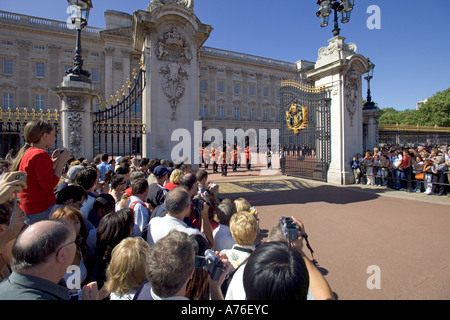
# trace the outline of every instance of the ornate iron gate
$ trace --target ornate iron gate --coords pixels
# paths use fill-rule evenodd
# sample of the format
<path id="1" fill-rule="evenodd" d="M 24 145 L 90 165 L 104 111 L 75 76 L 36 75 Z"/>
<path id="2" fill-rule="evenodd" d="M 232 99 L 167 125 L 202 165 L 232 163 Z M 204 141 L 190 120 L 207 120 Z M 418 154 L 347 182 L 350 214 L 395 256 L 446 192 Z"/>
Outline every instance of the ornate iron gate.
<path id="1" fill-rule="evenodd" d="M 60 133 L 60 115 L 58 110 L 48 110 L 45 112 L 41 109 L 30 108 L 31 112 L 26 108 L 17 108 L 13 112 L 9 107 L 6 111 L 0 108 L 0 157 L 4 158 L 8 155 L 13 157 L 25 143 L 23 133 L 23 129 L 28 122 L 34 120 L 46 120 L 53 124 L 57 135 L 57 139 L 53 148 L 50 148 L 49 152 L 51 152 L 62 145 L 62 141 Z"/>
<path id="2" fill-rule="evenodd" d="M 118 90 L 115 97 L 111 95 L 110 99 L 105 101 L 103 105 L 99 101 L 99 110 L 94 113 L 94 154 L 107 153 L 111 156 L 137 156 L 142 154 L 142 140 L 145 134 L 145 124 L 142 123 L 142 93 L 146 83 L 143 63 L 139 71 L 133 70 L 133 81 L 128 79 L 126 85 L 122 86 L 121 93 Z M 126 95 L 126 86 L 128 87 L 128 95 Z"/>
<path id="3" fill-rule="evenodd" d="M 327 174 L 331 158 L 330 135 L 330 100 L 327 92 L 324 87 L 317 88 L 303 85 L 294 80 L 283 80 L 281 87 L 281 109 L 284 115 L 281 125 L 280 140 L 280 145 L 282 149 L 281 166 L 282 172 L 288 175 L 323 181 L 327 181 Z"/>

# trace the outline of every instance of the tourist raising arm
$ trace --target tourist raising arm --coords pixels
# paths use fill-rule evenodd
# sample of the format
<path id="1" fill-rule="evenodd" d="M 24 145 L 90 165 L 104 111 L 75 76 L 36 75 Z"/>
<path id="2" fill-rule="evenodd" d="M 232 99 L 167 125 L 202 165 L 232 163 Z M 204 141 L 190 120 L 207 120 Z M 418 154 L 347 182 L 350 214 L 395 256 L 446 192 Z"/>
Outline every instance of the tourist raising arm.
<path id="1" fill-rule="evenodd" d="M 21 171 L 14 172 L 8 172 L 4 174 L 0 180 L 0 204 L 5 202 L 15 193 L 20 193 L 23 189 L 27 187 L 26 180 L 25 182 L 26 177 L 23 179 L 20 178 L 27 174 Z"/>

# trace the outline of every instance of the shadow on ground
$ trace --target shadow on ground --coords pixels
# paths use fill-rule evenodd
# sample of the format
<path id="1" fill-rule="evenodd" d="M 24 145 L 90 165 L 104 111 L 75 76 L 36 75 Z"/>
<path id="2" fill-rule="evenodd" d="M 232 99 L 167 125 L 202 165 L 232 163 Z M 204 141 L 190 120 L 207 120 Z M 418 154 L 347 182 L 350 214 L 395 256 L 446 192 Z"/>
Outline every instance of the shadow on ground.
<path id="1" fill-rule="evenodd" d="M 297 189 L 289 190 L 282 190 L 278 191 L 280 186 L 275 182 L 270 184 L 258 185 L 254 183 L 242 183 L 245 188 L 252 188 L 253 192 L 243 193 L 221 193 L 221 197 L 235 199 L 241 197 L 245 197 L 253 206 L 265 206 L 287 204 L 302 204 L 314 202 L 323 202 L 335 204 L 345 204 L 357 202 L 362 202 L 377 199 L 379 195 L 333 186 L 327 185 L 323 185 L 311 187 L 298 182 Z M 268 197 L 261 197 L 261 192 L 266 192 Z"/>

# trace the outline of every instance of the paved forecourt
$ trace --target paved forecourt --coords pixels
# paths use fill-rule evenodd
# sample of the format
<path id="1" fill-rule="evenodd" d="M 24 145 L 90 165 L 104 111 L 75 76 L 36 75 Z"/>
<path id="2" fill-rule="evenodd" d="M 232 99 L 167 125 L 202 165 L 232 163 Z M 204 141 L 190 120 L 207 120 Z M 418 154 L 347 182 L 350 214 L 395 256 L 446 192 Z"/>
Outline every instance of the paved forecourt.
<path id="1" fill-rule="evenodd" d="M 219 182 L 221 196 L 233 198 L 244 197 L 258 209 L 261 229 L 266 231 L 283 216 L 295 216 L 304 223 L 319 267 L 329 283 L 337 298 L 342 300 L 351 299 L 450 299 L 450 236 L 448 230 L 450 223 L 450 196 L 439 197 L 369 186 L 352 185 L 346 187 L 279 175 L 260 175 L 260 171 L 252 169 L 250 172 L 242 171 L 223 177 L 218 174 L 209 174 L 209 181 Z M 305 252 L 310 258 L 310 253 L 305 247 Z"/>

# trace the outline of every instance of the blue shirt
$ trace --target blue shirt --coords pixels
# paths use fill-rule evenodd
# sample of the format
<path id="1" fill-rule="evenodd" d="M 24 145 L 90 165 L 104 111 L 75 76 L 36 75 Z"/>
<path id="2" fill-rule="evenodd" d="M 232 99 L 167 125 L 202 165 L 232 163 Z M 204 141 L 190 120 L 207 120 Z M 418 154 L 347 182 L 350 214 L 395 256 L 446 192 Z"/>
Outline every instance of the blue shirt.
<path id="1" fill-rule="evenodd" d="M 100 176 L 100 181 L 104 181 L 105 173 L 109 170 L 115 171 L 114 170 L 114 168 L 112 166 L 105 162 L 100 163 L 102 164 L 97 165 L 97 167 L 100 171 L 101 177 Z"/>

